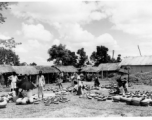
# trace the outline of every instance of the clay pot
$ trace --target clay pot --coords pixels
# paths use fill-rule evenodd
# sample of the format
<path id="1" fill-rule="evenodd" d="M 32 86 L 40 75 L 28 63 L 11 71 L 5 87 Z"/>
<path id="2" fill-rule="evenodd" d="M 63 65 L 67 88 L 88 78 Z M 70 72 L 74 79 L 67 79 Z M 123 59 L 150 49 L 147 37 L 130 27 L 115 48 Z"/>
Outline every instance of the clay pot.
<path id="1" fill-rule="evenodd" d="M 139 106 L 141 101 L 142 101 L 143 98 L 139 98 L 135 97 L 133 98 L 132 99 L 131 104 L 137 106 Z"/>
<path id="2" fill-rule="evenodd" d="M 120 97 L 122 96 L 114 96 L 113 98 L 113 102 L 119 102 L 120 101 Z"/>

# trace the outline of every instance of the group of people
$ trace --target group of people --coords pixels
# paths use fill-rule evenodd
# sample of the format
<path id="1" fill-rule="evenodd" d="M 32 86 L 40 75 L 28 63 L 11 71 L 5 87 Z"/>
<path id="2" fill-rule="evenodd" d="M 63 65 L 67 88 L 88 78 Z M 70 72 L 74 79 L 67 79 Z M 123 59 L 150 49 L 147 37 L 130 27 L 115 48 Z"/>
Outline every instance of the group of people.
<path id="1" fill-rule="evenodd" d="M 72 73 L 70 77 L 69 75 L 69 79 L 71 82 L 71 87 L 73 87 L 73 92 L 76 92 L 77 95 L 83 95 L 85 92 L 85 86 L 83 82 L 84 78 L 84 74 L 82 73 L 73 73 L 73 75 Z M 15 91 L 16 95 L 18 95 L 19 96 L 21 92 L 19 89 L 20 89 L 20 87 L 18 83 L 22 83 L 20 82 L 23 81 L 28 80 L 28 76 L 27 75 L 21 76 L 23 77 L 19 79 L 19 78 L 15 72 L 13 72 L 13 74 L 7 78 L 11 81 L 11 91 Z M 38 97 L 39 99 L 42 95 L 42 100 L 44 97 L 44 88 L 46 83 L 45 82 L 45 78 L 43 74 L 42 75 L 42 71 L 39 71 L 39 73 L 36 78 L 36 83 L 32 83 L 34 86 L 38 88 Z M 118 84 L 118 88 L 117 89 L 118 93 L 120 93 L 120 88 L 122 87 L 124 88 L 124 92 L 123 93 L 129 92 L 128 91 L 128 87 L 127 89 L 128 83 L 126 77 L 123 77 L 124 75 L 125 74 L 120 72 L 120 76 L 117 80 Z M 63 89 L 63 85 L 62 85 L 64 78 L 64 73 L 62 72 L 58 74 L 57 77 L 56 82 L 58 83 L 55 85 L 58 85 L 59 89 Z M 94 74 L 93 78 L 94 82 L 94 87 L 99 87 L 100 85 L 98 74 Z M 28 93 L 31 90 L 27 90 L 27 95 Z"/>
<path id="2" fill-rule="evenodd" d="M 17 75 L 14 71 L 12 75 L 8 77 L 8 81 L 9 79 L 11 82 L 11 87 L 10 85 L 11 89 L 11 90 L 14 94 L 15 92 L 15 95 L 19 97 L 23 96 L 22 91 L 23 93 L 23 89 L 21 87 L 21 83 L 26 82 L 24 81 L 29 81 L 28 76 L 29 75 L 25 75 L 23 76 L 19 79 L 18 75 Z M 44 95 L 44 94 L 43 90 L 44 92 L 45 83 L 45 79 L 43 75 L 42 76 L 42 71 L 39 71 L 39 75 L 38 73 L 36 80 L 36 84 L 35 84 L 31 82 L 31 85 L 32 83 L 34 87 L 32 88 L 37 87 L 38 89 L 38 98 L 39 96 L 39 99 L 41 94 L 43 99 Z M 30 96 L 32 95 L 31 91 L 32 92 L 30 89 L 26 89 L 25 91 L 24 89 L 24 94 L 26 91 L 27 96 L 31 97 Z"/>

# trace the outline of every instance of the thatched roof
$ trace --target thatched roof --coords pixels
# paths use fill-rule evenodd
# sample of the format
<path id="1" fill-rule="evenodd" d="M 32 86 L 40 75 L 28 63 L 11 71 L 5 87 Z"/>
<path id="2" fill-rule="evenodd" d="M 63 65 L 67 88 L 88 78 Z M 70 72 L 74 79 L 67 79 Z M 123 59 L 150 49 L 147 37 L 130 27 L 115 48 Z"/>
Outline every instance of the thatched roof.
<path id="1" fill-rule="evenodd" d="M 119 69 L 119 63 L 105 63 L 103 64 L 103 63 L 98 66 L 100 72 L 101 71 L 115 71 Z"/>
<path id="2" fill-rule="evenodd" d="M 0 65 L 0 74 L 5 73 L 10 73 L 14 71 L 13 67 L 8 65 Z"/>
<path id="3" fill-rule="evenodd" d="M 61 72 L 59 70 L 54 67 L 48 66 L 35 66 L 36 69 L 43 72 L 44 73 L 56 73 Z"/>
<path id="4" fill-rule="evenodd" d="M 33 66 L 12 66 L 14 70 L 17 74 L 19 74 L 26 75 L 24 74 L 31 75 L 38 74 L 38 70 Z"/>
<path id="5" fill-rule="evenodd" d="M 69 73 L 78 72 L 78 69 L 73 66 L 53 66 L 51 67 L 55 67 L 55 68 L 60 70 L 62 72 L 68 72 Z"/>
<path id="6" fill-rule="evenodd" d="M 85 66 L 87 67 L 83 67 L 81 70 L 81 72 L 98 72 L 99 68 L 97 67 L 89 66 Z"/>
<path id="7" fill-rule="evenodd" d="M 152 65 L 152 56 L 138 56 L 134 57 L 125 57 L 120 64 L 120 66 L 124 66 L 131 65 L 129 66 L 134 65 Z"/>

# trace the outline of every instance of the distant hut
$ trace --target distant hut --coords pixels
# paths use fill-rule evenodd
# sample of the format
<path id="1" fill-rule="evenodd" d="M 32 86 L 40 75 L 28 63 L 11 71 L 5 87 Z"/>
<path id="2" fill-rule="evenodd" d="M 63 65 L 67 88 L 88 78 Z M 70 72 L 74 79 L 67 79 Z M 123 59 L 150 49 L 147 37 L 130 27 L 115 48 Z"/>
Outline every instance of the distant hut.
<path id="1" fill-rule="evenodd" d="M 73 66 L 51 66 L 59 70 L 61 71 L 59 72 L 70 73 L 77 73 L 78 71 L 79 70 L 75 67 Z"/>
<path id="2" fill-rule="evenodd" d="M 54 83 L 56 78 L 56 73 L 59 73 L 60 71 L 60 70 L 50 66 L 35 66 L 36 69 L 43 72 L 44 76 L 45 76 L 46 82 L 46 83 L 50 84 L 48 83 Z"/>
<path id="3" fill-rule="evenodd" d="M 12 66 L 8 65 L 0 65 L 0 83 L 4 85 L 4 83 L 7 87 L 9 83 L 8 84 L 9 80 L 8 82 L 8 76 L 11 75 L 12 72 L 14 72 L 14 70 Z"/>
<path id="4" fill-rule="evenodd" d="M 130 67 L 129 72 L 133 74 L 139 72 L 147 72 L 152 71 L 152 56 L 135 56 L 133 57 L 126 57 L 121 61 L 122 62 L 118 65 L 123 68 L 129 67 L 129 69 Z"/>
<path id="5" fill-rule="evenodd" d="M 107 77 L 111 74 L 116 73 L 119 69 L 119 63 L 103 63 L 98 66 L 98 71 L 102 76 L 103 77 Z"/>
<path id="6" fill-rule="evenodd" d="M 94 79 L 94 75 L 99 72 L 97 71 L 99 70 L 98 67 L 92 66 L 86 66 L 81 68 L 81 72 L 83 73 L 85 78 L 84 79 L 88 81 L 92 81 Z"/>
<path id="7" fill-rule="evenodd" d="M 98 67 L 92 66 L 86 66 L 81 68 L 81 72 L 90 73 L 97 73 L 98 71 Z"/>
<path id="8" fill-rule="evenodd" d="M 70 74 L 77 73 L 78 73 L 78 69 L 73 66 L 51 66 L 53 67 L 59 70 L 59 71 L 64 73 L 64 77 L 63 75 L 64 79 L 63 77 L 63 82 L 69 81 L 70 78 L 68 78 L 72 75 Z"/>
<path id="9" fill-rule="evenodd" d="M 14 70 L 12 66 L 8 65 L 0 65 L 0 74 L 6 73 L 10 73 L 14 72 Z"/>
<path id="10" fill-rule="evenodd" d="M 21 75 L 25 76 L 23 75 L 28 75 L 30 81 L 34 82 L 35 84 L 36 80 L 36 75 L 38 74 L 38 70 L 33 66 L 12 66 L 14 70 L 19 76 Z"/>

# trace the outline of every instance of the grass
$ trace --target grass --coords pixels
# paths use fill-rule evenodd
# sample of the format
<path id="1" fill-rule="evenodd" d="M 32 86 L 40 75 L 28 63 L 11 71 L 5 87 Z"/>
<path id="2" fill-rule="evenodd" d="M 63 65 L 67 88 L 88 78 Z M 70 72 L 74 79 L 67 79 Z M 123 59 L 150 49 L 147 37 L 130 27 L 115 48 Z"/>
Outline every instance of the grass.
<path id="1" fill-rule="evenodd" d="M 6 108 L 2 109 L 0 109 L 0 117 L 3 118 L 38 118 L 61 117 L 99 117 L 126 116 L 152 116 L 152 106 L 145 107 L 137 106 L 133 106 L 127 105 L 124 103 L 115 103 L 110 100 L 104 101 L 98 101 L 94 99 L 90 100 L 91 99 L 81 98 L 80 98 L 71 94 L 67 95 L 67 96 L 70 100 L 68 103 L 52 104 L 49 106 L 45 106 L 43 102 L 39 103 L 41 104 L 33 105 L 35 104 L 27 105 L 15 105 L 15 103 L 8 103 Z M 142 85 L 135 85 L 129 88 L 130 91 L 141 90 L 141 91 L 146 90 L 150 91 L 151 89 L 151 87 L 150 86 Z M 108 90 L 106 89 L 102 89 L 101 92 L 108 95 Z M 101 85 L 110 83 L 107 81 L 101 81 Z M 86 84 L 93 85 L 93 82 L 87 82 L 83 83 Z M 64 83 L 63 86 L 66 87 L 70 85 L 69 83 Z M 52 84 L 51 85 L 47 85 L 46 87 L 50 86 L 53 87 L 57 87 Z M 36 90 L 32 91 L 35 93 L 38 91 Z M 1 91 L 1 94 L 4 94 L 4 92 L 2 93 Z"/>

